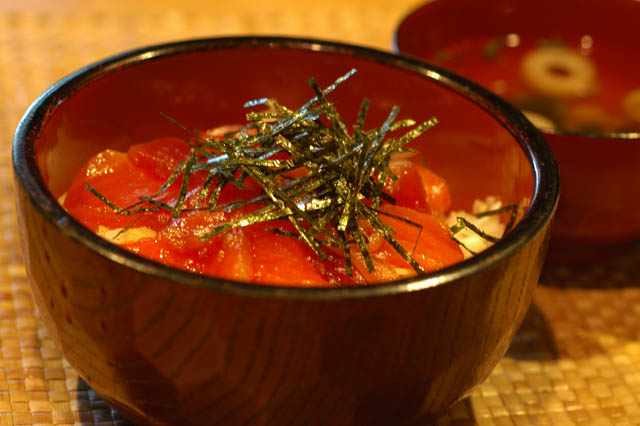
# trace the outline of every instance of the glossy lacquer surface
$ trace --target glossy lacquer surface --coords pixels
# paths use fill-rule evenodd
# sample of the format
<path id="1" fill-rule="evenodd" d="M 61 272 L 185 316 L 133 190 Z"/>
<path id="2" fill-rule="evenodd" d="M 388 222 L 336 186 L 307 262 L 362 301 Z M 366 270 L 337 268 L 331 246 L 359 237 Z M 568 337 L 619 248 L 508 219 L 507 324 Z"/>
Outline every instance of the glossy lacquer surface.
<path id="1" fill-rule="evenodd" d="M 131 53 L 89 68 L 52 88 L 27 113 L 17 132 L 14 147 L 18 212 L 26 267 L 41 316 L 67 359 L 100 395 L 138 424 L 245 425 L 288 424 L 401 424 L 419 414 L 438 411 L 449 406 L 486 378 L 506 349 L 527 310 L 546 252 L 549 224 L 559 194 L 554 159 L 538 133 L 512 108 L 480 89 L 416 62 L 370 50 L 314 41 L 282 39 L 218 39 L 149 49 L 154 54 Z M 305 80 L 313 74 L 323 86 L 354 65 L 359 70 L 352 82 L 334 93 L 353 121 L 363 95 L 369 96 L 376 107 L 368 120 L 382 120 L 393 104 L 403 105 L 403 114 L 421 120 L 436 114 L 442 123 L 416 145 L 432 166 L 450 180 L 459 206 L 467 207 L 473 198 L 495 193 L 511 203 L 530 198 L 530 208 L 512 233 L 482 255 L 442 271 L 402 282 L 359 288 L 314 289 L 266 287 L 222 281 L 175 270 L 138 257 L 101 240 L 70 218 L 55 202 L 79 164 L 98 150 L 181 132 L 156 113 L 161 110 L 189 126 L 201 128 L 243 119 L 242 102 L 257 96 L 276 96 L 282 104 L 298 105 L 312 96 Z M 473 153 L 478 162 L 471 162 L 465 152 Z"/>
<path id="2" fill-rule="evenodd" d="M 619 114 L 619 98 L 609 99 L 640 87 L 636 71 L 640 65 L 640 32 L 636 31 L 640 18 L 640 3 L 634 0 L 575 0 L 561 1 L 495 0 L 479 2 L 471 0 L 435 0 L 410 13 L 397 28 L 395 42 L 397 51 L 438 63 L 438 55 L 448 49 L 478 43 L 477 56 L 481 57 L 486 42 L 509 34 L 516 35 L 519 45 L 514 51 L 526 46 L 534 47 L 546 42 L 561 43 L 592 58 L 603 86 L 594 98 L 603 105 L 613 104 L 612 114 Z M 560 261 L 592 261 L 617 252 L 640 238 L 640 192 L 636 184 L 640 181 L 640 133 L 591 134 L 556 131 L 542 131 L 557 158 L 561 175 L 561 198 L 553 227 L 551 249 L 554 259 Z M 468 60 L 474 55 L 441 63 L 442 66 L 496 91 L 501 91 L 495 81 L 518 86 L 520 68 L 518 56 L 505 47 L 496 60 Z"/>

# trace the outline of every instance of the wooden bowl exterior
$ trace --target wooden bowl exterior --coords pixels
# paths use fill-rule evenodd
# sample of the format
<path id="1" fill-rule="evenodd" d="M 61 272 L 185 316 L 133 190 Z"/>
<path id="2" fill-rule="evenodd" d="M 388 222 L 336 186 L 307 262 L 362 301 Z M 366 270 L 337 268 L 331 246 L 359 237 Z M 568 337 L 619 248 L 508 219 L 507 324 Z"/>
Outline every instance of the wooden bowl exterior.
<path id="1" fill-rule="evenodd" d="M 459 124 L 445 124 L 425 149 L 455 182 L 464 182 L 459 171 L 446 165 L 452 146 L 463 151 L 473 149 L 493 167 L 476 173 L 488 173 L 486 179 L 473 179 L 475 190 L 495 191 L 510 200 L 532 196 L 531 207 L 514 232 L 486 252 L 469 261 L 417 279 L 371 287 L 334 289 L 297 289 L 256 286 L 197 276 L 147 261 L 101 240 L 64 213 L 55 201 L 65 183 L 65 158 L 72 162 L 73 146 L 85 156 L 123 138 L 111 137 L 101 148 L 73 145 L 65 135 L 83 133 L 77 128 L 64 127 L 87 115 L 123 121 L 123 129 L 139 120 L 135 106 L 123 114 L 108 108 L 109 102 L 84 102 L 76 86 L 93 85 L 93 81 L 82 80 L 85 70 L 72 79 L 74 89 L 61 102 L 48 93 L 19 127 L 14 148 L 18 216 L 26 268 L 41 317 L 67 359 L 102 397 L 138 424 L 197 425 L 396 424 L 422 413 L 436 412 L 450 406 L 487 377 L 506 350 L 526 312 L 542 266 L 548 242 L 549 224 L 559 195 L 555 162 L 537 132 L 513 109 L 452 75 L 450 83 L 430 83 L 439 94 L 438 101 L 469 109 L 468 135 Z M 342 70 L 353 56 L 360 58 L 359 68 L 378 70 L 384 77 L 385 69 L 405 66 L 406 79 L 426 79 L 422 63 L 370 50 L 313 42 L 325 49 L 338 49 L 331 54 Z M 265 46 L 302 43 L 286 39 L 248 40 Z M 114 92 L 111 79 L 98 77 L 95 86 L 104 85 L 100 96 Z M 100 141 L 99 125 L 86 133 Z M 469 103 L 469 87 L 482 94 Z M 407 100 L 409 111 L 425 103 Z M 109 62 L 89 71 L 109 70 Z M 121 67 L 129 60 L 127 55 L 116 60 Z M 469 137 L 481 130 L 488 138 Z M 506 111 L 516 115 L 496 121 Z M 403 96 L 417 91 L 409 85 Z M 148 125 L 146 131 L 165 132 Z"/>
<path id="2" fill-rule="evenodd" d="M 541 232 L 520 252 L 472 276 L 457 281 L 411 293 L 390 296 L 340 300 L 296 300 L 273 298 L 254 298 L 185 285 L 149 276 L 101 256 L 69 238 L 39 212 L 22 193 L 18 203 L 26 264 L 33 292 L 44 322 L 67 359 L 101 396 L 137 423 L 176 425 L 304 424 L 325 425 L 340 419 L 341 425 L 390 424 L 422 412 L 437 412 L 450 406 L 487 377 L 506 350 L 528 308 L 546 251 L 546 231 Z"/>

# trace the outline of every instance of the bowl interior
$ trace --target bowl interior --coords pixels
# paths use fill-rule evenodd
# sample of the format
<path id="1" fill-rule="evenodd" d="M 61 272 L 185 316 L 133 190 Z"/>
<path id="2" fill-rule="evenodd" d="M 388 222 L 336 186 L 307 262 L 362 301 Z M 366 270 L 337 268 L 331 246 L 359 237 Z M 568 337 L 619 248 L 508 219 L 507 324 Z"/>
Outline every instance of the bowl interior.
<path id="1" fill-rule="evenodd" d="M 189 129 L 205 129 L 231 123 L 244 123 L 247 110 L 242 107 L 246 100 L 269 96 L 292 108 L 296 108 L 314 96 L 307 79 L 314 76 L 323 88 L 353 67 L 359 71 L 330 95 L 348 124 L 354 122 L 363 98 L 368 97 L 372 103 L 364 127 L 380 126 L 394 105 L 401 106 L 400 118 L 411 117 L 420 123 L 435 115 L 440 123 L 413 143 L 427 165 L 449 182 L 456 209 L 469 209 L 474 199 L 496 194 L 506 203 L 539 203 L 545 214 L 524 216 L 538 222 L 519 232 L 520 241 L 549 219 L 554 207 L 555 165 L 539 135 L 518 112 L 490 94 L 455 76 L 424 69 L 421 63 L 370 50 L 325 43 L 271 39 L 227 39 L 195 41 L 124 54 L 92 66 L 60 82 L 36 102 L 22 124 L 22 131 L 29 136 L 23 141 L 17 136 L 18 152 L 22 143 L 32 147 L 35 154 L 26 168 L 16 164 L 19 179 L 35 179 L 37 203 L 49 204 L 54 216 L 65 216 L 53 199 L 65 192 L 77 170 L 93 155 L 107 148 L 125 150 L 129 145 L 164 136 L 188 136 L 187 132 L 161 115 L 166 114 Z M 542 166 L 544 186 L 551 192 L 539 195 Z M 74 221 L 65 218 L 65 226 L 82 227 Z"/>
<path id="2" fill-rule="evenodd" d="M 353 67 L 359 71 L 330 96 L 348 123 L 354 123 L 362 98 L 367 97 L 373 102 L 365 123 L 378 127 L 395 104 L 401 106 L 400 117 L 424 121 L 435 115 L 440 122 L 413 145 L 423 153 L 426 163 L 450 180 L 457 207 L 468 207 L 471 199 L 493 194 L 513 203 L 533 195 L 533 170 L 529 161 L 513 136 L 488 113 L 462 96 L 421 75 L 368 60 L 339 54 L 288 49 L 232 48 L 180 54 L 140 63 L 97 77 L 65 99 L 48 118 L 35 145 L 39 169 L 54 197 L 63 194 L 75 174 L 89 157 L 106 148 L 126 149 L 128 145 L 163 136 L 188 136 L 187 132 L 160 115 L 165 113 L 189 129 L 206 129 L 225 124 L 245 123 L 244 101 L 271 96 L 284 105 L 296 108 L 314 96 L 307 79 L 314 76 L 323 88 Z"/>
<path id="3" fill-rule="evenodd" d="M 431 54 L 434 48 L 438 49 L 452 42 L 473 37 L 482 37 L 515 33 L 526 38 L 541 38 L 566 37 L 570 40 L 591 34 L 595 42 L 610 43 L 634 50 L 638 49 L 637 41 L 639 37 L 635 27 L 640 11 L 636 0 L 568 0 L 561 2 L 550 0 L 493 0 L 482 2 L 475 2 L 471 0 L 435 0 L 416 10 L 405 18 L 398 28 L 396 34 L 396 42 L 400 50 L 417 54 L 421 52 Z"/>

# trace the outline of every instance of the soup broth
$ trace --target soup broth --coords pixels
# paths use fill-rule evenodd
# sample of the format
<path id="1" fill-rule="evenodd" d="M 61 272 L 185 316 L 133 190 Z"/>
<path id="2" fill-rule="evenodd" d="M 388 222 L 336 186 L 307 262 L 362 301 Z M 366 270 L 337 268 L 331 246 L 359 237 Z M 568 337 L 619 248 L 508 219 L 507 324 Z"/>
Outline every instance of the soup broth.
<path id="1" fill-rule="evenodd" d="M 640 67 L 640 58 L 633 57 L 615 45 L 597 41 L 586 34 L 578 39 L 522 39 L 516 32 L 499 37 L 490 37 L 470 39 L 454 43 L 436 52 L 430 60 L 478 82 L 523 110 L 539 128 L 552 128 L 567 132 L 591 134 L 640 132 L 640 83 L 632 71 Z"/>

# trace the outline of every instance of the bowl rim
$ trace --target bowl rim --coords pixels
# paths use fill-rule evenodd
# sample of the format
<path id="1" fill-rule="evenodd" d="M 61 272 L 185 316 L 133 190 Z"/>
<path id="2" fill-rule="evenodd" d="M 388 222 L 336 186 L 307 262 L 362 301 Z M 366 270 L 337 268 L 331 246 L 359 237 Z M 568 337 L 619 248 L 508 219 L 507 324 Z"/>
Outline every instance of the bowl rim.
<path id="1" fill-rule="evenodd" d="M 628 143 L 628 141 L 633 141 L 640 140 L 640 131 L 626 132 L 612 132 L 608 133 L 590 132 L 581 133 L 579 132 L 566 131 L 558 129 L 550 129 L 540 128 L 539 130 L 543 135 L 564 136 L 590 139 L 594 140 L 603 139 L 608 143 Z M 431 0 L 426 3 L 416 6 L 404 15 L 399 21 L 394 30 L 392 38 L 392 52 L 401 55 L 410 56 L 421 60 L 430 63 L 427 59 L 406 51 L 401 48 L 402 38 L 401 34 L 406 34 L 408 30 L 406 29 L 412 19 L 416 19 L 417 14 L 421 13 L 428 9 L 432 9 L 434 4 L 438 3 L 442 3 L 446 0 Z M 484 9 L 489 11 L 489 8 Z"/>
<path id="2" fill-rule="evenodd" d="M 67 236 L 107 259 L 140 272 L 181 284 L 239 295 L 266 298 L 312 300 L 328 300 L 355 299 L 395 295 L 417 291 L 450 283 L 496 265 L 502 260 L 513 255 L 544 229 L 550 221 L 557 205 L 559 194 L 559 175 L 555 158 L 543 137 L 518 110 L 484 88 L 441 68 L 413 58 L 367 47 L 317 39 L 271 36 L 248 36 L 199 38 L 147 46 L 123 52 L 87 65 L 68 75 L 52 85 L 31 104 L 17 126 L 12 147 L 12 158 L 17 191 L 24 191 L 28 199 L 45 218 Z M 38 137 L 53 111 L 65 100 L 100 77 L 144 62 L 204 50 L 232 49 L 237 47 L 263 49 L 294 49 L 368 60 L 414 74 L 454 92 L 480 107 L 508 131 L 518 143 L 531 165 L 534 178 L 534 190 L 529 208 L 516 227 L 496 244 L 478 255 L 448 267 L 424 275 L 366 286 L 319 288 L 273 286 L 227 280 L 198 274 L 175 268 L 141 257 L 99 237 L 67 213 L 48 190 L 39 172 L 33 143 Z"/>

